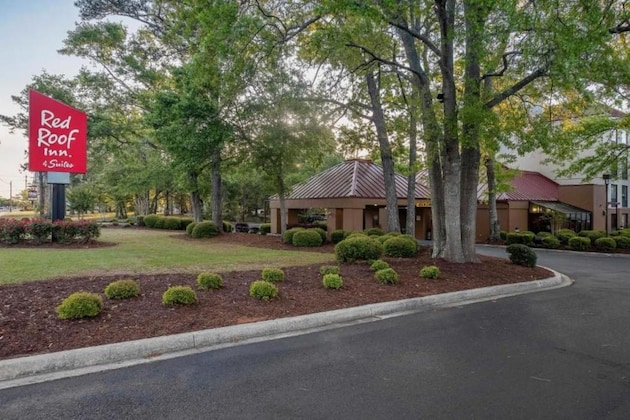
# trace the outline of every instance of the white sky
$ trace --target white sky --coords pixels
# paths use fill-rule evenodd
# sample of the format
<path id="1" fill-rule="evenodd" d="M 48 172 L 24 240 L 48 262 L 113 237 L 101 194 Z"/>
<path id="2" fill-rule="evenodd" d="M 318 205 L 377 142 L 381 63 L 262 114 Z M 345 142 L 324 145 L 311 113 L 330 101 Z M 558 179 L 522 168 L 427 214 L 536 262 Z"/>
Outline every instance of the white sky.
<path id="1" fill-rule="evenodd" d="M 78 9 L 73 6 L 74 0 L 0 0 L 0 114 L 13 115 L 19 112 L 19 108 L 12 103 L 11 95 L 17 95 L 31 80 L 33 76 L 39 74 L 44 69 L 51 74 L 63 74 L 71 76 L 77 73 L 82 65 L 90 64 L 77 58 L 59 55 L 56 51 L 63 47 L 63 42 L 68 31 L 73 29 L 78 19 Z M 0 197 L 9 198 L 9 183 L 13 182 L 13 195 L 17 195 L 24 187 L 25 175 L 28 175 L 28 183 L 32 180 L 32 173 L 20 173 L 20 164 L 25 162 L 24 152 L 27 147 L 27 138 L 21 133 L 9 134 L 9 129 L 0 124 Z"/>

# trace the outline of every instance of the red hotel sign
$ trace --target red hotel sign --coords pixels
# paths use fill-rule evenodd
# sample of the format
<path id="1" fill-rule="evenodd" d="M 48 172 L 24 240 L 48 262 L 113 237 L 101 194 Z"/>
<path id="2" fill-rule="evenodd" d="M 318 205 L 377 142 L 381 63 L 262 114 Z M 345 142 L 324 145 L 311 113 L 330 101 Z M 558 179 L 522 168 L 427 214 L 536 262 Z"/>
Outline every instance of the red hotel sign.
<path id="1" fill-rule="evenodd" d="M 87 114 L 44 95 L 34 90 L 29 90 L 29 170 L 35 172 L 59 172 L 86 173 L 87 165 Z"/>

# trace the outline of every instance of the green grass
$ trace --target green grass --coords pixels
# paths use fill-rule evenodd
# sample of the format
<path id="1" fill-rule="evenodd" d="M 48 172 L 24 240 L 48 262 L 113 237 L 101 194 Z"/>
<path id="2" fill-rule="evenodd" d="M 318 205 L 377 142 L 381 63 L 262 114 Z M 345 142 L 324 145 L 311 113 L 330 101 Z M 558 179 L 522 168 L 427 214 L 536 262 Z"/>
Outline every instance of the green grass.
<path id="1" fill-rule="evenodd" d="M 4 284 L 71 276 L 85 276 L 111 274 L 155 273 L 176 272 L 197 273 L 203 271 L 220 271 L 261 269 L 268 266 L 293 266 L 333 262 L 335 256 L 331 254 L 262 249 L 239 246 L 211 239 L 206 240 L 188 241 L 170 237 L 173 231 L 121 229 L 102 229 L 100 241 L 115 242 L 117 246 L 88 249 L 5 248 L 0 249 L 0 284 Z"/>

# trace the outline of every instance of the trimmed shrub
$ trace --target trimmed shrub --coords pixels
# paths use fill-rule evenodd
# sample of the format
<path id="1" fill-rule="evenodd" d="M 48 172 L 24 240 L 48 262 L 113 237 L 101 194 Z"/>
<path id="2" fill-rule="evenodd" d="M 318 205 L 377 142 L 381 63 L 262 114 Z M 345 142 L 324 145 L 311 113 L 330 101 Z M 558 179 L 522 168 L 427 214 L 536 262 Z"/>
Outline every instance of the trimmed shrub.
<path id="1" fill-rule="evenodd" d="M 162 301 L 164 305 L 174 305 L 176 304 L 189 305 L 193 304 L 197 302 L 197 297 L 195 291 L 189 286 L 172 286 L 165 291 L 162 296 Z"/>
<path id="2" fill-rule="evenodd" d="M 270 282 L 262 280 L 258 280 L 251 283 L 249 291 L 250 296 L 263 300 L 269 300 L 275 298 L 278 294 L 278 289 L 276 285 Z"/>
<path id="3" fill-rule="evenodd" d="M 32 237 L 37 244 L 41 244 L 51 237 L 53 228 L 52 222 L 42 219 L 34 219 L 26 223 L 25 228 L 26 233 Z"/>
<path id="4" fill-rule="evenodd" d="M 180 228 L 181 219 L 172 217 L 165 217 L 163 221 L 162 222 L 162 227 L 163 229 L 172 230 L 179 230 Z"/>
<path id="5" fill-rule="evenodd" d="M 618 249 L 630 249 L 630 236 L 621 235 L 615 238 L 616 244 Z"/>
<path id="6" fill-rule="evenodd" d="M 0 242 L 2 242 L 10 245 L 19 243 L 23 239 L 26 232 L 25 225 L 29 221 L 19 221 L 15 219 L 11 218 L 5 219 L 0 219 Z"/>
<path id="7" fill-rule="evenodd" d="M 568 245 L 569 239 L 577 236 L 577 233 L 570 229 L 561 229 L 556 232 L 556 236 L 560 241 L 563 245 Z"/>
<path id="8" fill-rule="evenodd" d="M 223 232 L 232 232 L 233 228 L 233 224 L 227 221 L 223 221 L 222 224 Z"/>
<path id="9" fill-rule="evenodd" d="M 630 228 L 625 228 L 620 231 L 622 236 L 629 236 L 630 238 Z"/>
<path id="10" fill-rule="evenodd" d="M 508 232 L 506 231 L 501 231 L 499 232 L 500 238 L 500 239 L 504 241 L 508 238 L 507 237 Z"/>
<path id="11" fill-rule="evenodd" d="M 308 229 L 295 232 L 292 238 L 292 244 L 297 247 L 312 247 L 321 246 L 323 242 L 321 235 L 314 229 Z"/>
<path id="12" fill-rule="evenodd" d="M 353 262 L 357 260 L 375 260 L 380 258 L 383 253 L 383 245 L 379 242 L 364 235 L 359 236 L 349 237 L 348 238 L 338 243 L 335 247 L 336 256 L 338 261 L 343 262 Z"/>
<path id="13" fill-rule="evenodd" d="M 348 235 L 348 233 L 343 230 L 334 230 L 331 234 L 331 243 L 332 241 L 335 245 L 336 244 L 344 240 Z"/>
<path id="14" fill-rule="evenodd" d="M 157 216 L 157 217 L 154 223 L 154 228 L 159 229 L 164 229 L 167 218 L 164 216 Z"/>
<path id="15" fill-rule="evenodd" d="M 104 290 L 104 294 L 111 299 L 126 299 L 138 296 L 140 292 L 140 288 L 138 283 L 132 279 L 124 279 L 116 281 L 109 283 Z"/>
<path id="16" fill-rule="evenodd" d="M 271 231 L 271 224 L 269 223 L 262 223 L 260 227 L 260 234 L 262 235 L 266 235 L 270 233 Z"/>
<path id="17" fill-rule="evenodd" d="M 536 238 L 537 237 L 541 239 L 545 237 L 549 237 L 551 236 L 556 237 L 550 232 L 540 232 L 536 234 Z"/>
<path id="18" fill-rule="evenodd" d="M 199 223 L 197 222 L 193 222 L 189 224 L 188 224 L 186 228 L 186 233 L 191 236 L 192 236 L 192 232 L 194 229 L 194 227 Z"/>
<path id="19" fill-rule="evenodd" d="M 608 237 L 603 237 L 595 240 L 594 244 L 597 249 L 602 251 L 609 252 L 613 251 L 617 246 L 615 239 Z"/>
<path id="20" fill-rule="evenodd" d="M 552 249 L 556 249 L 560 247 L 561 243 L 559 239 L 552 235 L 550 236 L 546 236 L 542 237 L 541 241 L 541 245 L 543 248 Z"/>
<path id="21" fill-rule="evenodd" d="M 577 251 L 584 251 L 588 250 L 591 244 L 591 242 L 589 238 L 581 236 L 574 236 L 576 237 L 571 237 L 568 241 L 568 245 L 570 249 Z"/>
<path id="22" fill-rule="evenodd" d="M 512 244 L 507 247 L 506 250 L 512 263 L 523 266 L 531 267 L 535 267 L 537 259 L 537 255 L 532 249 L 527 246 L 523 244 Z"/>
<path id="23" fill-rule="evenodd" d="M 323 229 L 318 227 L 314 227 L 316 228 L 307 229 L 309 230 L 317 232 L 320 236 L 322 240 L 322 244 L 326 242 L 327 238 L 326 230 Z"/>
<path id="24" fill-rule="evenodd" d="M 300 231 L 304 231 L 305 229 L 301 227 L 297 227 L 286 230 L 283 234 L 282 237 L 282 242 L 288 244 L 293 244 L 293 238 L 294 234 Z"/>
<path id="25" fill-rule="evenodd" d="M 141 227 L 145 226 L 144 217 L 146 216 L 140 215 L 136 216 L 135 217 L 135 223 L 136 225 Z"/>
<path id="26" fill-rule="evenodd" d="M 601 238 L 606 237 L 606 233 L 604 231 L 594 230 L 583 230 L 578 233 L 578 236 L 585 237 L 589 238 L 592 245 L 594 245 L 596 240 Z"/>
<path id="27" fill-rule="evenodd" d="M 353 237 L 367 237 L 369 236 L 362 232 L 350 232 L 346 237 L 346 239 Z"/>
<path id="28" fill-rule="evenodd" d="M 97 316 L 102 311 L 102 299 L 98 294 L 86 292 L 75 292 L 64 299 L 60 305 L 56 307 L 56 311 L 60 319 L 78 319 Z"/>
<path id="29" fill-rule="evenodd" d="M 404 258 L 413 256 L 417 250 L 417 242 L 413 239 L 412 239 L 403 235 L 399 236 L 390 238 L 383 243 L 383 247 L 385 255 L 391 257 L 400 257 Z"/>
<path id="30" fill-rule="evenodd" d="M 284 281 L 285 276 L 284 271 L 278 268 L 263 268 L 262 273 L 262 279 L 265 281 L 271 282 L 273 283 L 280 282 Z"/>
<path id="31" fill-rule="evenodd" d="M 394 284 L 398 283 L 398 275 L 394 269 L 390 268 L 386 268 L 381 270 L 376 271 L 375 278 L 380 282 L 384 284 Z"/>
<path id="32" fill-rule="evenodd" d="M 193 229 L 191 236 L 198 239 L 201 238 L 207 238 L 216 236 L 219 234 L 219 230 L 213 222 L 209 221 L 203 221 L 196 224 Z"/>
<path id="33" fill-rule="evenodd" d="M 217 289 L 223 287 L 223 279 L 220 274 L 215 273 L 211 273 L 200 273 L 197 278 L 197 282 L 198 286 L 202 289 Z"/>
<path id="34" fill-rule="evenodd" d="M 187 217 L 183 218 L 180 218 L 179 221 L 179 229 L 182 230 L 187 230 L 187 228 L 190 224 L 194 222 L 194 219 Z"/>
<path id="35" fill-rule="evenodd" d="M 364 230 L 364 233 L 369 236 L 375 235 L 380 236 L 384 235 L 385 233 L 382 229 L 378 228 L 370 228 Z"/>
<path id="36" fill-rule="evenodd" d="M 521 233 L 508 233 L 506 239 L 506 245 L 516 244 L 533 245 L 535 236 L 532 232 L 523 232 Z"/>
<path id="37" fill-rule="evenodd" d="M 342 287 L 343 283 L 342 277 L 338 274 L 331 273 L 323 275 L 322 283 L 325 288 L 332 289 L 338 289 Z"/>
<path id="38" fill-rule="evenodd" d="M 420 271 L 420 276 L 423 278 L 432 279 L 436 279 L 440 276 L 440 271 L 438 267 L 434 265 L 429 265 L 431 266 L 427 266 L 423 267 Z"/>
<path id="39" fill-rule="evenodd" d="M 143 221 L 146 227 L 150 228 L 154 228 L 156 227 L 156 223 L 158 219 L 160 216 L 153 214 L 144 216 Z"/>
<path id="40" fill-rule="evenodd" d="M 340 268 L 337 266 L 324 266 L 320 267 L 320 273 L 321 275 L 332 274 L 340 274 Z"/>
<path id="41" fill-rule="evenodd" d="M 373 262 L 372 263 L 370 266 L 371 270 L 374 271 L 378 271 L 383 269 L 390 268 L 390 265 L 386 262 L 382 260 L 378 259 Z"/>

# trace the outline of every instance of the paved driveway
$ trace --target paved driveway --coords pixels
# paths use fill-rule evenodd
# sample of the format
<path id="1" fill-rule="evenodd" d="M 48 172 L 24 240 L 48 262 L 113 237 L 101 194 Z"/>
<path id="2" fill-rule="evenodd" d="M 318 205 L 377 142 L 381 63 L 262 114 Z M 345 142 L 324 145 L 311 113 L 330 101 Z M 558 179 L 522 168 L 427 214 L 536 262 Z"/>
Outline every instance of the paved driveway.
<path id="1" fill-rule="evenodd" d="M 566 273 L 577 281 L 571 287 L 475 304 L 420 313 L 300 336 L 219 350 L 144 365 L 0 391 L 0 419 L 107 418 L 158 418 L 325 419 L 434 419 L 438 418 L 519 419 L 630 419 L 630 258 L 539 251 L 539 263 Z M 483 248 L 480 252 L 505 256 L 503 249 Z"/>

